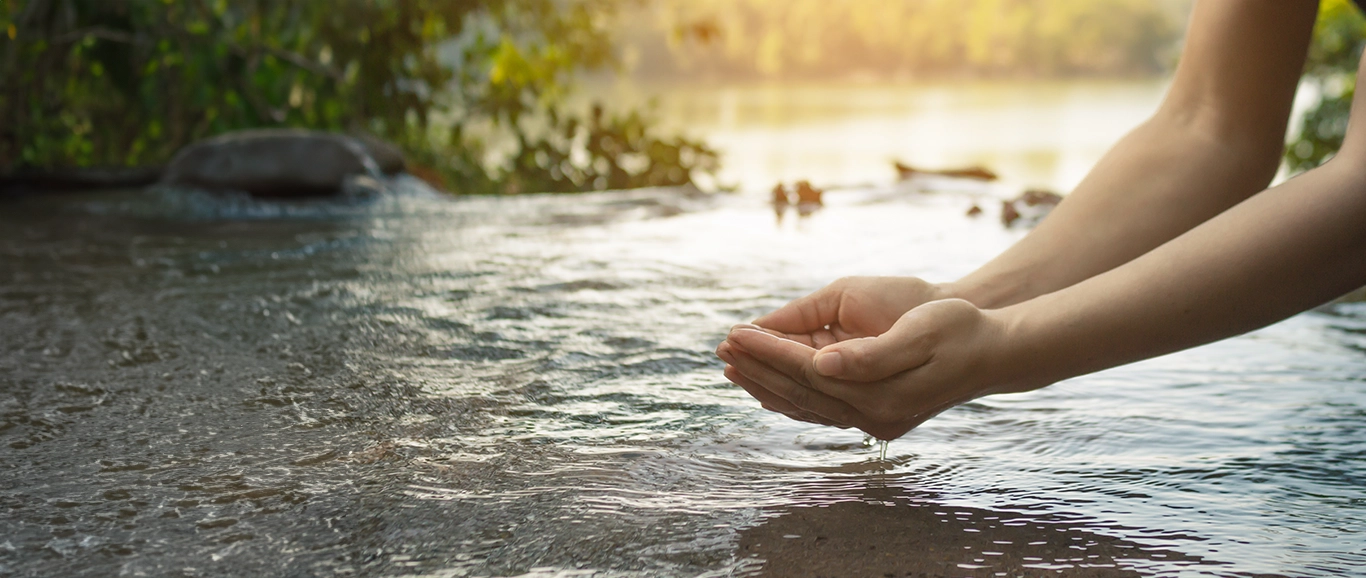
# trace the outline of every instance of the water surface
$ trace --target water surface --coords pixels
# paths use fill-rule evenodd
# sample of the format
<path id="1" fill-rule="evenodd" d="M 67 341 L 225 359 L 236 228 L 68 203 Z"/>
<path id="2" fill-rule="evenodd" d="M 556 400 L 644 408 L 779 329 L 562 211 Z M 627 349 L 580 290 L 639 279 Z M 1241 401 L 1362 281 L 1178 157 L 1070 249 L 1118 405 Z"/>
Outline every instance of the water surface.
<path id="1" fill-rule="evenodd" d="M 725 382 L 711 352 L 729 328 L 844 274 L 905 274 L 945 280 L 973 269 L 1022 234 L 1001 228 L 987 201 L 1008 191 L 950 183 L 855 188 L 830 192 L 828 207 L 807 218 L 776 216 L 759 198 L 668 191 L 504 198 L 448 198 L 406 181 L 391 195 L 364 201 L 279 204 L 182 192 L 133 192 L 6 202 L 0 215 L 0 575 L 59 575 L 670 576 L 803 575 L 856 566 L 912 575 L 1366 575 L 1366 308 L 1347 304 L 1309 313 L 1245 337 L 1011 396 L 988 398 L 951 410 L 891 444 L 886 462 L 855 433 L 787 421 Z M 980 220 L 962 216 L 973 201 L 989 208 Z"/>
<path id="2" fill-rule="evenodd" d="M 639 108 L 655 100 L 662 128 L 699 136 L 722 153 L 721 183 L 756 192 L 768 191 L 778 181 L 810 180 L 818 185 L 852 185 L 889 182 L 895 178 L 893 159 L 922 168 L 958 168 L 971 165 L 988 166 L 1014 185 L 1070 191 L 1114 143 L 1155 111 L 1169 83 L 1162 78 L 1140 80 L 984 81 L 876 83 L 701 85 L 618 82 L 590 85 L 585 98 L 597 98 L 619 108 Z"/>

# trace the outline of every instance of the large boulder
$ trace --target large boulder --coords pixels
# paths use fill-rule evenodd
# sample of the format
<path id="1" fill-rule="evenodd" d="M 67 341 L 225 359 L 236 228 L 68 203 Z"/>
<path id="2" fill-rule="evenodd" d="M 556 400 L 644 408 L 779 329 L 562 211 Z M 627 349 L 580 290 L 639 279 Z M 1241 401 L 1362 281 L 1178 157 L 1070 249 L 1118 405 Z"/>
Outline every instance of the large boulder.
<path id="1" fill-rule="evenodd" d="M 393 144 L 367 134 L 357 134 L 352 136 L 364 147 L 383 174 L 391 175 L 406 171 L 406 163 L 402 151 Z"/>
<path id="2" fill-rule="evenodd" d="M 163 172 L 163 167 L 66 167 L 47 169 L 25 169 L 14 173 L 0 175 L 0 196 L 7 194 L 19 194 L 36 191 L 51 192 L 66 192 L 144 187 L 158 182 Z"/>
<path id="3" fill-rule="evenodd" d="M 268 129 L 233 132 L 192 144 L 180 151 L 167 166 L 161 182 L 165 184 L 203 188 L 239 190 L 262 196 L 285 197 L 328 195 L 341 193 L 349 179 L 359 176 L 374 178 L 403 170 L 403 158 L 397 148 L 372 137 L 356 137 L 326 132 L 284 129 Z"/>

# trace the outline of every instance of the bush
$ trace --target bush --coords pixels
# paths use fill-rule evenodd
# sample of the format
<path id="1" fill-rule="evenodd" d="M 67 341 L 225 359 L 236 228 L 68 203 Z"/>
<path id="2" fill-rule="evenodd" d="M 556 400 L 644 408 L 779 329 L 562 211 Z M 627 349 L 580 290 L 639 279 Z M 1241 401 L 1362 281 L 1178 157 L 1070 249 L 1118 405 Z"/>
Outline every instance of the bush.
<path id="1" fill-rule="evenodd" d="M 1366 40 L 1366 20 L 1350 0 L 1324 0 L 1321 6 L 1305 70 L 1305 79 L 1320 93 L 1320 101 L 1304 115 L 1297 137 L 1287 147 L 1285 159 L 1292 172 L 1301 172 L 1318 166 L 1333 156 L 1340 148 L 1344 139 L 1357 76 L 1356 71 Z"/>
<path id="2" fill-rule="evenodd" d="M 0 11 L 0 175 L 21 169 L 75 166 L 130 166 L 162 163 L 188 142 L 231 130 L 264 127 L 295 127 L 369 133 L 397 142 L 410 156 L 457 192 L 565 191 L 690 183 L 695 170 L 714 170 L 717 155 L 700 142 L 655 136 L 645 116 L 571 115 L 563 107 L 573 73 L 615 64 L 607 27 L 617 0 L 89 0 L 7 0 Z M 482 135 L 467 132 L 468 126 L 487 126 L 512 136 L 516 145 L 509 161 L 490 164 Z"/>

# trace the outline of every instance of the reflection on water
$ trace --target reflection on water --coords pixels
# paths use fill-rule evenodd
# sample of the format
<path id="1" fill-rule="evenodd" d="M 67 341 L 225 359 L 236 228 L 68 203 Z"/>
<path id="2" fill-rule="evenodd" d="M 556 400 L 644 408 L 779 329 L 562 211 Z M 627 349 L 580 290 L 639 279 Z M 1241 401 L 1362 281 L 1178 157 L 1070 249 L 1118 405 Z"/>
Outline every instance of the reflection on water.
<path id="1" fill-rule="evenodd" d="M 911 575 L 1084 572 L 1096 575 L 1269 574 L 1331 576 L 1363 572 L 1366 516 L 1365 309 L 1353 305 L 1301 316 L 1242 338 L 1017 395 L 980 400 L 948 412 L 891 444 L 885 461 L 855 433 L 795 423 L 769 413 L 723 379 L 711 352 L 728 328 L 844 274 L 915 274 L 939 280 L 964 273 L 1018 237 L 988 218 L 963 217 L 976 192 L 931 195 L 904 188 L 831 190 L 822 211 L 777 223 L 763 199 L 651 191 L 567 197 L 442 198 L 409 183 L 392 195 L 366 201 L 280 205 L 212 197 L 138 193 L 12 202 L 0 216 L 0 574 L 184 575 L 323 574 L 471 576 L 808 575 L 844 567 Z"/>
<path id="2" fill-rule="evenodd" d="M 587 96 L 626 106 L 639 106 L 656 97 L 665 127 L 703 137 L 725 155 L 720 180 L 749 192 L 767 191 L 776 183 L 808 179 L 819 185 L 846 185 L 890 182 L 894 177 L 893 158 L 926 168 L 957 168 L 970 165 L 987 165 L 1016 186 L 1052 188 L 1064 193 L 1071 190 L 1115 141 L 1154 112 L 1166 88 L 1165 80 L 1134 81 L 986 82 L 895 84 L 766 85 L 716 88 L 664 85 L 619 84 L 591 86 Z"/>

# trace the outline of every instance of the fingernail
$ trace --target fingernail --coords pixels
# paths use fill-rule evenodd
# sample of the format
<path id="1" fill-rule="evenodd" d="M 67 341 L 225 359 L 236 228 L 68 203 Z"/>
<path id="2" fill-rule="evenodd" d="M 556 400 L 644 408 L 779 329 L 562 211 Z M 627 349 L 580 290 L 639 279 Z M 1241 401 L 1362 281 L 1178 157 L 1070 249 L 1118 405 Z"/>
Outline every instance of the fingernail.
<path id="1" fill-rule="evenodd" d="M 843 361 L 839 352 L 829 352 L 816 355 L 813 361 L 816 372 L 823 376 L 834 376 L 839 374 L 842 370 Z"/>
<path id="2" fill-rule="evenodd" d="M 716 355 L 724 361 L 728 363 L 733 363 L 733 355 L 730 349 L 731 349 L 728 343 L 723 343 L 716 349 Z"/>
<path id="3" fill-rule="evenodd" d="M 736 328 L 731 331 L 727 338 L 727 343 L 741 351 L 747 351 L 744 342 L 750 337 L 746 334 L 754 332 L 753 330 L 740 328 Z"/>

